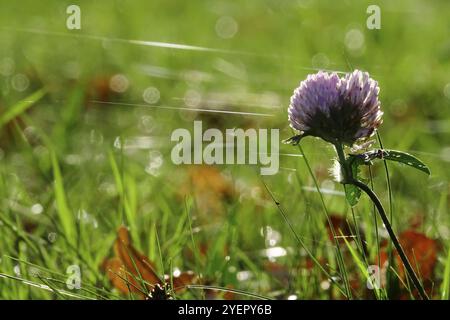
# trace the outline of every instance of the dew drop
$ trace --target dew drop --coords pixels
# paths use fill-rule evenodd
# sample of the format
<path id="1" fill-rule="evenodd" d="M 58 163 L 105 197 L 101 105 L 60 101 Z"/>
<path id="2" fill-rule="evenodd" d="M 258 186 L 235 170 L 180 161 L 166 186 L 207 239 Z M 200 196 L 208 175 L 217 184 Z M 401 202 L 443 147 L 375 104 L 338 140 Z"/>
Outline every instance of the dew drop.
<path id="1" fill-rule="evenodd" d="M 17 91 L 21 92 L 26 90 L 29 86 L 30 82 L 27 76 L 23 74 L 16 74 L 12 79 L 12 87 Z"/>
<path id="2" fill-rule="evenodd" d="M 42 213 L 43 211 L 43 206 L 41 204 L 37 203 L 33 205 L 32 204 L 31 211 L 32 213 L 36 215 L 38 215 Z"/>
<path id="3" fill-rule="evenodd" d="M 109 82 L 109 86 L 112 91 L 119 93 L 123 93 L 128 90 L 129 85 L 129 81 L 127 77 L 125 75 L 121 74 L 117 74 L 112 77 L 111 78 Z"/>
<path id="4" fill-rule="evenodd" d="M 153 87 L 149 87 L 144 91 L 143 95 L 143 99 L 146 103 L 153 104 L 157 103 L 160 99 L 160 92 L 157 88 Z"/>
<path id="5" fill-rule="evenodd" d="M 218 36 L 224 39 L 229 39 L 233 37 L 234 37 L 238 30 L 238 24 L 235 19 L 229 16 L 223 16 L 218 19 L 216 23 L 215 29 Z"/>

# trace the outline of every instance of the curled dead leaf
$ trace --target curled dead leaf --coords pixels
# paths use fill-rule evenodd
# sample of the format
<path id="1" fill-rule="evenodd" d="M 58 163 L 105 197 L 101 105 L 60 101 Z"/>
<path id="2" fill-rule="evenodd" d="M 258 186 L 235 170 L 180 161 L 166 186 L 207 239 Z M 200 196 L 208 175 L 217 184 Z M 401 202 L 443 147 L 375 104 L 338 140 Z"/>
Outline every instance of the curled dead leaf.
<path id="1" fill-rule="evenodd" d="M 114 249 L 114 257 L 103 260 L 102 268 L 113 285 L 116 289 L 125 294 L 130 293 L 134 293 L 143 298 L 147 298 L 154 290 L 158 284 L 158 288 L 167 288 L 172 280 L 174 291 L 184 290 L 185 286 L 196 282 L 197 276 L 191 271 L 181 273 L 177 276 L 171 276 L 165 275 L 162 280 L 156 272 L 156 268 L 153 262 L 133 247 L 128 230 L 122 225 L 118 231 L 118 235 L 113 247 Z M 159 291 L 157 290 L 160 297 Z"/>

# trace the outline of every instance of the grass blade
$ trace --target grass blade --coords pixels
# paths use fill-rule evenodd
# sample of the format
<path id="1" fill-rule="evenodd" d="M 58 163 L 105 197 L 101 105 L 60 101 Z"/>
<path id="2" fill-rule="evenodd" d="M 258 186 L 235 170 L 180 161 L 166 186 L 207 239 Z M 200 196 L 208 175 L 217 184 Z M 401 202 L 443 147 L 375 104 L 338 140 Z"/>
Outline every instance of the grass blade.
<path id="1" fill-rule="evenodd" d="M 54 188 L 57 210 L 58 216 L 60 220 L 63 230 L 66 236 L 69 243 L 73 246 L 76 244 L 76 229 L 74 217 L 69 207 L 66 197 L 65 188 L 64 190 L 63 180 L 57 158 L 55 153 L 52 151 L 51 157 L 53 170 L 54 180 Z"/>
<path id="2" fill-rule="evenodd" d="M 449 300 L 450 294 L 449 295 L 450 287 L 450 249 L 448 255 L 447 260 L 445 266 L 444 276 L 443 281 L 441 287 L 441 298 L 444 300 Z"/>
<path id="3" fill-rule="evenodd" d="M 40 89 L 24 99 L 20 101 L 11 107 L 7 109 L 4 113 L 0 115 L 0 127 L 7 123 L 24 112 L 28 109 L 36 102 L 46 95 L 46 90 L 44 89 Z"/>

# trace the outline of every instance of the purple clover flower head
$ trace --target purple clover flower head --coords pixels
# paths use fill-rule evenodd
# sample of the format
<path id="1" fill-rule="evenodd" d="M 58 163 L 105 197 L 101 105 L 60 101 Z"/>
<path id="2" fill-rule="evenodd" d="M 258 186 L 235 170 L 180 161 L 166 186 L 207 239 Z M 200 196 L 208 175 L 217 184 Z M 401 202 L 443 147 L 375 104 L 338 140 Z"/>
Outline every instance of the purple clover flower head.
<path id="1" fill-rule="evenodd" d="M 301 132 L 301 136 L 316 136 L 334 144 L 345 144 L 351 146 L 359 140 L 363 141 L 373 135 L 375 131 L 382 122 L 382 114 L 378 98 L 379 90 L 377 82 L 370 78 L 368 73 L 357 70 L 340 79 L 336 73 L 317 72 L 317 74 L 309 75 L 294 92 L 288 110 L 289 119 L 291 127 Z"/>

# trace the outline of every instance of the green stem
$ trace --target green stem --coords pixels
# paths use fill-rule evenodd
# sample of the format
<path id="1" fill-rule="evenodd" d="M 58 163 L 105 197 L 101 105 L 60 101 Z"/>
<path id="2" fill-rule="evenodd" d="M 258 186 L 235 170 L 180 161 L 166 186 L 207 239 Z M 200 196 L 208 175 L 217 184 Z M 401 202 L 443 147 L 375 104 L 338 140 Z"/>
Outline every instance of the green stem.
<path id="1" fill-rule="evenodd" d="M 411 265 L 399 241 L 394 232 L 381 202 L 373 190 L 364 183 L 353 177 L 351 169 L 348 166 L 342 144 L 335 144 L 336 149 L 340 164 L 341 164 L 344 177 L 343 184 L 351 184 L 363 190 L 370 198 L 376 207 L 390 237 L 403 263 L 408 274 L 423 300 L 427 300 L 429 299 L 414 270 Z"/>
<path id="2" fill-rule="evenodd" d="M 342 172 L 344 176 L 344 182 L 347 178 L 349 173 L 348 171 L 346 159 L 342 144 L 335 144 L 335 148 L 338 156 L 339 162 L 341 164 Z"/>
<path id="3" fill-rule="evenodd" d="M 391 240 L 395 247 L 414 285 L 417 289 L 420 295 L 423 300 L 427 300 L 429 299 L 415 272 L 410 263 L 403 249 L 392 228 L 388 218 L 379 198 L 377 196 L 367 185 L 360 181 L 356 179 L 352 178 L 351 180 L 346 182 L 347 183 L 352 184 L 358 187 L 364 191 L 368 195 L 375 205 L 386 228 L 391 239 Z"/>

